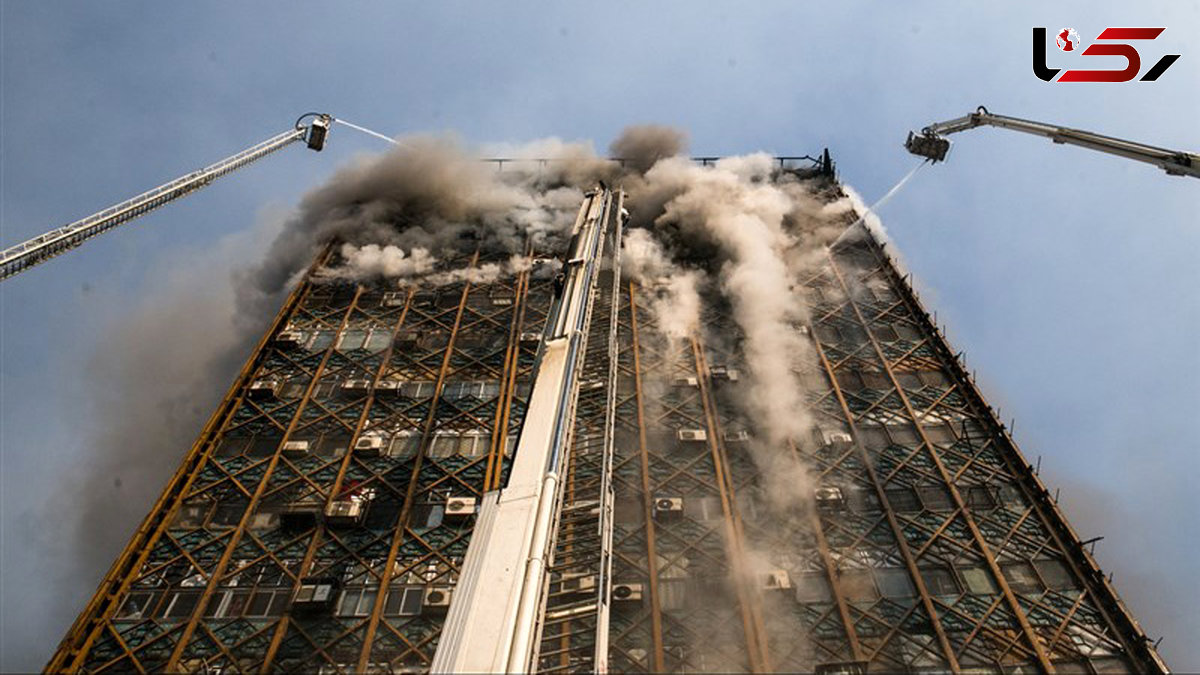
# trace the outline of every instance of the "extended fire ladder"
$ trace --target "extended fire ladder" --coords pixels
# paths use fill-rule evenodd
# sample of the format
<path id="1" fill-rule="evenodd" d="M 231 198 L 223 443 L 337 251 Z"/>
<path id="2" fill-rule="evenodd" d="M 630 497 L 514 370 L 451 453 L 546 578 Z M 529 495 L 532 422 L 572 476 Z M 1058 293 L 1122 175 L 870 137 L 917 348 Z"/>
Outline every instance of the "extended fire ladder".
<path id="1" fill-rule="evenodd" d="M 302 139 L 311 150 L 320 151 L 324 146 L 333 118 L 326 114 L 309 113 L 300 117 L 292 128 L 200 170 L 193 172 L 70 224 L 55 229 L 4 250 L 0 255 L 0 281 L 78 246 L 91 238 L 115 228 L 170 202 L 208 185 L 219 178 Z M 305 125 L 304 120 L 311 117 L 312 121 Z"/>

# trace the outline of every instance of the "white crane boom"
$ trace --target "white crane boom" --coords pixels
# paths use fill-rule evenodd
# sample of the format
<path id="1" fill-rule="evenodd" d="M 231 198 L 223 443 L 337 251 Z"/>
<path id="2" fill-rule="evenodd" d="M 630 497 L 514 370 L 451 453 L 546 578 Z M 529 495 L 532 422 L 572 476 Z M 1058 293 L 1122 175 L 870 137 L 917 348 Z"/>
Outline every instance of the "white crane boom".
<path id="1" fill-rule="evenodd" d="M 308 113 L 297 120 L 294 128 L 265 140 L 234 155 L 77 221 L 50 231 L 4 250 L 0 255 L 0 281 L 80 245 L 88 239 L 115 228 L 167 203 L 208 185 L 220 177 L 234 171 L 297 141 L 304 140 L 309 148 L 319 151 L 323 148 L 333 118 L 325 114 Z M 313 119 L 307 126 L 301 122 L 310 115 Z"/>
<path id="2" fill-rule="evenodd" d="M 981 126 L 994 126 L 1046 137 L 1055 143 L 1075 145 L 1151 164 L 1164 170 L 1170 175 L 1179 175 L 1200 178 L 1200 154 L 1166 149 L 1086 131 L 991 113 L 981 105 L 976 112 L 955 119 L 929 125 L 918 133 L 910 132 L 905 147 L 912 153 L 936 162 L 944 160 L 950 146 L 947 135 Z"/>

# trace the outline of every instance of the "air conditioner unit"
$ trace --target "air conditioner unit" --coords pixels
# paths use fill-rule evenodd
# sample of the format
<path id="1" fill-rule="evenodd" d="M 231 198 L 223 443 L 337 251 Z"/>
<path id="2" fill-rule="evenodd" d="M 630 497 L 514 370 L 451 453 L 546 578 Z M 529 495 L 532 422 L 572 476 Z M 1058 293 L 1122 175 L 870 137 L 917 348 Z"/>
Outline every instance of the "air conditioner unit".
<path id="1" fill-rule="evenodd" d="M 298 347 L 304 340 L 304 335 L 301 331 L 291 330 L 285 330 L 278 333 L 274 341 L 277 346 L 283 348 L 291 348 Z"/>
<path id="2" fill-rule="evenodd" d="M 352 498 L 348 499 L 333 501 L 326 507 L 324 513 L 326 523 L 330 525 L 355 525 L 361 522 L 365 511 L 366 504 L 363 500 Z"/>
<path id="3" fill-rule="evenodd" d="M 828 511 L 833 511 L 842 510 L 845 506 L 845 498 L 841 489 L 837 487 L 819 487 L 814 492 L 814 499 L 819 510 Z"/>
<path id="4" fill-rule="evenodd" d="M 679 441 L 688 442 L 702 442 L 707 440 L 707 432 L 702 429 L 679 429 L 677 432 L 677 437 Z"/>
<path id="5" fill-rule="evenodd" d="M 381 305 L 385 307 L 391 307 L 402 306 L 405 304 L 407 293 L 403 292 L 387 292 L 382 295 Z"/>
<path id="6" fill-rule="evenodd" d="M 675 519 L 681 516 L 683 511 L 683 499 L 679 497 L 657 497 L 654 502 L 654 516 L 656 520 L 670 520 Z"/>
<path id="7" fill-rule="evenodd" d="M 519 337 L 519 341 L 527 343 L 536 343 L 541 341 L 542 334 L 537 332 L 522 332 Z"/>
<path id="8" fill-rule="evenodd" d="M 785 570 L 779 569 L 774 569 L 760 574 L 761 588 L 766 591 L 785 590 L 789 590 L 793 588 L 789 573 Z"/>
<path id="9" fill-rule="evenodd" d="M 591 391 L 602 390 L 605 386 L 605 381 L 601 379 L 584 380 L 580 385 L 581 391 Z"/>
<path id="10" fill-rule="evenodd" d="M 264 378 L 253 381 L 250 385 L 248 393 L 250 398 L 258 400 L 274 398 L 276 390 L 279 385 L 279 381 L 272 378 Z"/>
<path id="11" fill-rule="evenodd" d="M 461 497 L 449 496 L 447 500 L 444 512 L 444 518 L 462 518 L 474 515 L 476 507 L 477 501 L 476 497 Z"/>
<path id="12" fill-rule="evenodd" d="M 673 379 L 673 385 L 679 387 L 696 387 L 700 384 L 698 378 L 693 376 L 686 376 L 684 377 L 677 377 Z"/>
<path id="13" fill-rule="evenodd" d="M 514 300 L 513 296 L 509 295 L 497 295 L 491 297 L 491 304 L 494 306 L 510 306 L 513 304 Z"/>
<path id="14" fill-rule="evenodd" d="M 414 294 L 412 301 L 413 305 L 420 308 L 429 308 L 435 305 L 437 297 L 436 293 L 431 291 L 421 291 Z"/>
<path id="15" fill-rule="evenodd" d="M 362 435 L 355 443 L 354 448 L 354 452 L 367 456 L 374 456 L 379 454 L 385 446 L 385 441 L 383 437 L 375 434 Z"/>
<path id="16" fill-rule="evenodd" d="M 293 596 L 291 608 L 293 612 L 307 613 L 324 611 L 331 608 L 335 600 L 337 585 L 336 579 L 330 578 L 318 578 L 311 577 L 302 579 Z"/>
<path id="17" fill-rule="evenodd" d="M 738 381 L 740 374 L 738 370 L 724 366 L 714 366 L 710 369 L 710 373 L 713 380 L 734 382 Z"/>
<path id="18" fill-rule="evenodd" d="M 612 600 L 614 604 L 641 604 L 643 600 L 643 584 L 639 583 L 618 583 L 613 585 L 611 595 Z"/>
<path id="19" fill-rule="evenodd" d="M 596 575 L 586 574 L 568 574 L 563 576 L 560 582 L 560 592 L 566 594 L 584 594 L 593 593 L 596 588 Z"/>
<path id="20" fill-rule="evenodd" d="M 371 380 L 363 379 L 351 379 L 343 382 L 340 389 L 345 393 L 353 394 L 364 393 L 370 390 L 371 386 Z"/>
<path id="21" fill-rule="evenodd" d="M 443 613 L 448 610 L 452 599 L 453 589 L 449 587 L 431 587 L 425 590 L 422 600 L 422 613 Z"/>
<path id="22" fill-rule="evenodd" d="M 824 438 L 826 446 L 830 447 L 836 450 L 845 450 L 852 446 L 853 440 L 852 436 L 846 433 L 840 432 L 834 432 L 830 433 L 826 433 Z"/>
<path id="23" fill-rule="evenodd" d="M 290 454 L 304 454 L 309 452 L 310 448 L 310 442 L 306 440 L 294 440 L 285 442 L 282 447 L 282 452 Z"/>
<path id="24" fill-rule="evenodd" d="M 728 443 L 744 443 L 750 440 L 749 432 L 745 430 L 729 430 L 724 432 L 724 440 Z"/>

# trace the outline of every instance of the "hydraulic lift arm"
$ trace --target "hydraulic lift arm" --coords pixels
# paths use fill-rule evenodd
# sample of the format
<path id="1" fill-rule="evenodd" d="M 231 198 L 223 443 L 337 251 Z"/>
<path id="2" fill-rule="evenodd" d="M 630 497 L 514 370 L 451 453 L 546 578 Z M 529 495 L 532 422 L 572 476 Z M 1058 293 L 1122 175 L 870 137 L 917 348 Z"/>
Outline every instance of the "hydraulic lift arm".
<path id="1" fill-rule="evenodd" d="M 936 162 L 944 160 L 950 146 L 947 135 L 981 126 L 994 126 L 1046 137 L 1055 143 L 1075 145 L 1151 164 L 1163 169 L 1170 175 L 1181 175 L 1200 178 L 1200 155 L 1191 153 L 1166 149 L 1085 131 L 991 113 L 981 105 L 976 112 L 951 120 L 928 125 L 918 133 L 910 132 L 904 146 L 911 152 Z"/>
<path id="2" fill-rule="evenodd" d="M 299 118 L 293 128 L 261 142 L 234 155 L 73 223 L 52 230 L 27 241 L 4 250 L 0 255 L 0 281 L 80 245 L 88 239 L 126 223 L 154 209 L 208 185 L 220 177 L 230 173 L 297 141 L 303 140 L 310 149 L 321 151 L 334 118 L 327 114 L 309 113 Z M 305 124 L 305 119 L 312 117 L 311 121 Z"/>

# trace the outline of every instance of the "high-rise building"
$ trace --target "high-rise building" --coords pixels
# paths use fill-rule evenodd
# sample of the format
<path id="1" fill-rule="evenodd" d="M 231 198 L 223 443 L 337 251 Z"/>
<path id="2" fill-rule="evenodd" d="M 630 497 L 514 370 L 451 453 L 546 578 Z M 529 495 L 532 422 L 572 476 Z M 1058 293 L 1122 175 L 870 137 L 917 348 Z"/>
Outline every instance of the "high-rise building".
<path id="1" fill-rule="evenodd" d="M 624 193 L 601 185 L 585 195 L 569 242 L 544 250 L 526 242 L 522 265 L 466 236 L 438 254 L 438 271 L 492 269 L 492 274 L 446 274 L 437 285 L 331 279 L 318 273 L 339 259 L 337 246 L 327 246 L 289 298 L 191 451 L 49 663 L 52 671 L 315 672 L 411 672 L 494 669 L 555 671 L 1080 672 L 1162 672 L 1165 666 L 926 312 L 879 239 L 847 213 L 834 222 L 852 233 L 819 243 L 792 290 L 805 303 L 807 320 L 780 324 L 804 349 L 796 368 L 806 435 L 776 443 L 744 403 L 760 395 L 736 306 L 712 293 L 702 305 L 700 328 L 682 336 L 661 326 L 663 289 L 623 272 L 620 244 L 629 232 Z M 780 161 L 776 178 L 802 182 L 814 199 L 828 203 L 843 197 L 827 157 L 813 168 Z"/>

